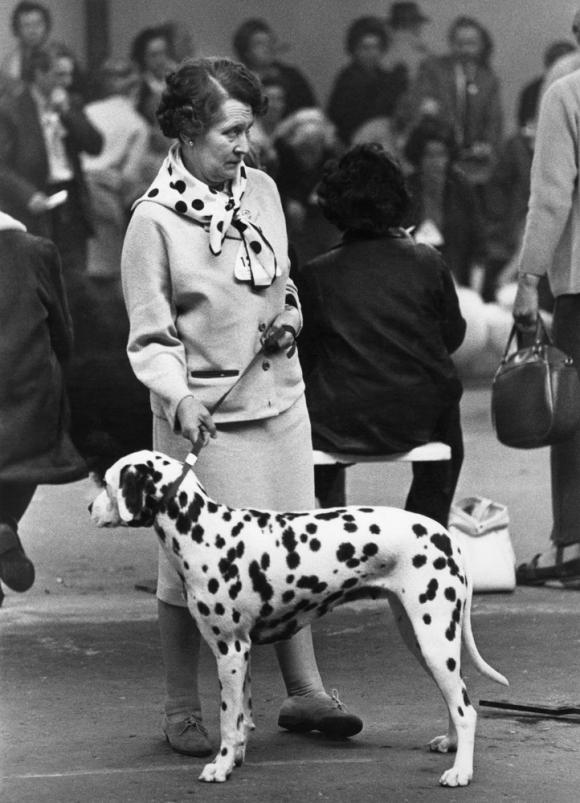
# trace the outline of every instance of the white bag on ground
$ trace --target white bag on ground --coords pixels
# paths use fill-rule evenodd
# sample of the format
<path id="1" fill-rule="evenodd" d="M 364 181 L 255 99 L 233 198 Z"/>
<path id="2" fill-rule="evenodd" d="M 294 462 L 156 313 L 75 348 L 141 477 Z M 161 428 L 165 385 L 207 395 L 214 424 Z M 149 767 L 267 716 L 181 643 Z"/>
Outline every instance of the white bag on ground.
<path id="1" fill-rule="evenodd" d="M 452 505 L 449 518 L 449 530 L 462 550 L 473 582 L 474 592 L 512 592 L 515 588 L 515 556 L 509 533 L 509 519 L 507 506 L 479 496 L 471 496 L 463 499 Z"/>

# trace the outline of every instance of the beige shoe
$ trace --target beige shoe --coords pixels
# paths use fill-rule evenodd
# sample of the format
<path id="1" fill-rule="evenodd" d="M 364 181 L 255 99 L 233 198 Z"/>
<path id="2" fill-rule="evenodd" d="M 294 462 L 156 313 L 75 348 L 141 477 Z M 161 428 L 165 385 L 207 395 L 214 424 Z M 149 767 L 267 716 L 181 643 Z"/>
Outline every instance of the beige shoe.
<path id="1" fill-rule="evenodd" d="M 166 715 L 163 719 L 162 729 L 168 742 L 173 750 L 182 754 L 203 757 L 207 756 L 213 752 L 212 746 L 209 741 L 208 734 L 199 717 L 192 714 L 176 721 L 169 721 Z"/>
<path id="2" fill-rule="evenodd" d="M 310 694 L 289 696 L 281 706 L 278 722 L 279 727 L 295 732 L 320 731 L 330 738 L 339 739 L 347 738 L 360 732 L 363 727 L 363 721 L 357 716 L 350 713 L 339 699 L 337 691 L 333 689 L 331 696 L 324 692 L 315 692 Z"/>

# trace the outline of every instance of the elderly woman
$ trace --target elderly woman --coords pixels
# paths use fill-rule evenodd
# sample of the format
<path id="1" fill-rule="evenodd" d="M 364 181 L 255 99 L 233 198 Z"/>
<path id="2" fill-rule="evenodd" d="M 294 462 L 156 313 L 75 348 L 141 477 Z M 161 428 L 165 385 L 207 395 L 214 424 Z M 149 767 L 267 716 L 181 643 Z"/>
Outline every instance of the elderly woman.
<path id="1" fill-rule="evenodd" d="M 339 452 L 374 454 L 402 452 L 435 439 L 449 444 L 453 455 L 449 463 L 413 463 L 413 479 L 406 504 L 408 510 L 429 516 L 445 526 L 463 458 L 459 403 L 462 390 L 450 355 L 461 343 L 466 332 L 450 272 L 437 251 L 426 245 L 417 245 L 401 227 L 409 202 L 403 175 L 397 163 L 379 145 L 357 145 L 327 170 L 318 191 L 325 215 L 344 232 L 342 244 L 311 261 L 301 273 L 299 286 L 304 310 L 304 358 L 308 406 L 311 417 L 315 448 Z M 323 505 L 344 502 L 343 469 L 332 466 L 317 472 L 317 495 Z"/>
<path id="2" fill-rule="evenodd" d="M 288 278 L 288 244 L 280 200 L 274 183 L 266 174 L 244 165 L 252 123 L 265 107 L 260 81 L 242 65 L 226 59 L 185 60 L 169 77 L 157 115 L 165 136 L 176 140 L 150 189 L 139 199 L 127 232 L 122 261 L 123 284 L 131 327 L 128 350 L 135 374 L 151 390 L 155 448 L 182 460 L 193 446 L 203 447 L 195 472 L 214 497 L 229 505 L 283 510 L 313 508 L 311 437 L 300 365 L 292 345 L 302 323 L 295 288 Z M 197 676 L 200 636 L 185 604 L 181 580 L 161 553 L 157 593 L 167 692 L 163 730 L 175 751 L 204 756 L 211 750 L 202 722 Z M 279 726 L 296 731 L 319 730 L 330 736 L 348 737 L 363 728 L 361 720 L 346 711 L 336 696 L 326 695 L 316 664 L 309 629 L 276 647 L 288 697 L 281 708 Z M 214 416 L 208 411 L 231 386 L 236 385 Z"/>

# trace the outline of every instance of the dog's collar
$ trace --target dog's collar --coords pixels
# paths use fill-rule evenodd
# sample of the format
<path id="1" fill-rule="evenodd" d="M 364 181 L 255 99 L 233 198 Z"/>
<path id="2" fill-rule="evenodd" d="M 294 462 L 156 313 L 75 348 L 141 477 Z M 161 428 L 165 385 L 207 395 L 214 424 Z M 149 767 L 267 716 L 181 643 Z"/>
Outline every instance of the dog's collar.
<path id="1" fill-rule="evenodd" d="M 184 461 L 182 471 L 178 478 L 169 485 L 162 497 L 162 501 L 166 506 L 171 498 L 175 497 L 181 485 L 187 474 L 194 466 L 199 456 L 192 450 L 185 458 Z"/>

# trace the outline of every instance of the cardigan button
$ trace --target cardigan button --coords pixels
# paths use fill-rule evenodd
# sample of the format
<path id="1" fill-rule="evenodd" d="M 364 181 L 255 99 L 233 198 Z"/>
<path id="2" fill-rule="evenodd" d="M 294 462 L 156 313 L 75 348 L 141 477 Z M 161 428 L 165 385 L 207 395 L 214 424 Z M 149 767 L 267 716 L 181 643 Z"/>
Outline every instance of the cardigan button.
<path id="1" fill-rule="evenodd" d="M 262 364 L 262 367 L 264 371 L 270 370 L 271 364 L 268 360 L 264 360 Z"/>

